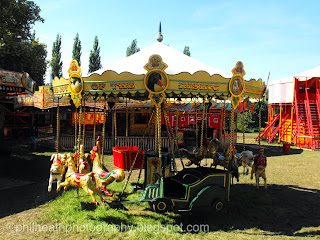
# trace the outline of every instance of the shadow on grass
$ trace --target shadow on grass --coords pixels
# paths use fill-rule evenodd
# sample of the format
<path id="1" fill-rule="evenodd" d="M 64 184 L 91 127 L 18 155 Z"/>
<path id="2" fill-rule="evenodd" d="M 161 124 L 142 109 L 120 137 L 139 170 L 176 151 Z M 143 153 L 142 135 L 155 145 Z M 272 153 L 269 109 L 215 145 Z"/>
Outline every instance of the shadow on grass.
<path id="1" fill-rule="evenodd" d="M 125 219 L 112 216 L 108 216 L 104 217 L 96 217 L 98 218 L 90 217 L 91 220 L 93 220 L 101 221 L 105 222 L 109 224 L 113 224 L 117 226 L 121 226 L 119 230 L 120 231 L 127 231 L 129 230 L 125 227 L 128 226 L 138 226 L 138 225 L 129 220 L 125 220 Z"/>
<path id="2" fill-rule="evenodd" d="M 318 235 L 319 231 L 306 230 L 306 232 L 294 234 L 304 228 L 320 226 L 320 210 L 319 206 L 320 198 L 320 191 L 316 189 L 309 189 L 296 186 L 290 186 L 270 185 L 267 192 L 262 189 L 256 191 L 253 185 L 238 184 L 233 186 L 231 193 L 231 201 L 223 212 L 218 214 L 205 214 L 198 212 L 192 212 L 182 215 L 177 221 L 182 224 L 185 231 L 189 225 L 209 224 L 210 231 L 224 230 L 222 231 L 241 230 L 256 228 L 278 234 L 292 236 L 296 235 L 301 236 L 313 236 Z"/>

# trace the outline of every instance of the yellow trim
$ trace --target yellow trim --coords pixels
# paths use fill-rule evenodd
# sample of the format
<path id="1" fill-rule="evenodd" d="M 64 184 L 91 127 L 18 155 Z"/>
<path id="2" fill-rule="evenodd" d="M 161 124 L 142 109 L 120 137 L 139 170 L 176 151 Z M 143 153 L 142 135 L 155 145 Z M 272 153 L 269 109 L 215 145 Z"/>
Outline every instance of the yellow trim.
<path id="1" fill-rule="evenodd" d="M 146 90 L 151 93 L 158 94 L 162 93 L 166 91 L 169 85 L 169 79 L 167 74 L 161 69 L 160 69 L 156 68 L 158 69 L 153 69 L 151 70 L 145 75 L 144 80 L 144 85 Z M 156 72 L 160 74 L 160 75 L 165 77 L 166 83 L 166 85 L 164 89 L 160 91 L 156 92 L 150 90 L 147 86 L 147 81 L 150 79 L 148 79 L 151 74 L 153 73 Z"/>
<path id="2" fill-rule="evenodd" d="M 226 185 L 226 175 L 224 174 L 216 174 L 218 175 L 213 175 L 207 176 L 207 177 L 203 179 L 199 182 L 192 186 L 190 186 L 188 190 L 186 199 L 172 199 L 173 205 L 175 205 L 175 201 L 183 202 L 187 202 L 189 201 L 190 189 L 196 186 L 202 182 L 206 179 L 210 177 L 218 177 L 223 176 L 224 178 L 224 188 Z M 230 189 L 230 183 L 229 186 L 228 193 Z"/>
<path id="3" fill-rule="evenodd" d="M 165 202 L 159 202 L 157 205 L 157 207 L 159 210 L 163 210 L 167 207 L 166 206 Z M 165 207 L 161 208 L 158 206 L 162 203 L 165 205 L 163 206 Z"/>
<path id="4" fill-rule="evenodd" d="M 242 97 L 240 96 L 244 93 L 245 89 L 245 82 L 243 78 L 240 74 L 238 74 L 234 75 L 230 80 L 229 85 L 229 92 L 230 92 L 232 96 L 237 97 Z M 233 93 L 232 88 L 233 84 L 235 79 L 240 79 L 240 82 L 242 86 L 242 90 L 238 95 Z"/>
<path id="5" fill-rule="evenodd" d="M 81 94 L 84 88 L 84 83 L 82 77 L 76 72 L 72 73 L 71 72 L 69 79 L 69 89 L 73 95 L 77 95 Z M 71 87 L 71 81 L 72 77 L 75 77 L 80 78 L 81 82 L 81 88 L 79 92 L 75 92 Z"/>

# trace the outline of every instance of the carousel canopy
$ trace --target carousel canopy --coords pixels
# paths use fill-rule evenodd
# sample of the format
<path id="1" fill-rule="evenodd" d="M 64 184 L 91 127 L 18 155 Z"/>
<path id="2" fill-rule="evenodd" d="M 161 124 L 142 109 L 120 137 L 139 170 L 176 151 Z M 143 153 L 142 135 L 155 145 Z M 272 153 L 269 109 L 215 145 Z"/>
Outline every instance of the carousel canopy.
<path id="1" fill-rule="evenodd" d="M 81 70 L 75 60 L 71 62 L 69 70 L 69 79 L 55 77 L 52 83 L 54 94 L 56 96 L 70 95 L 76 106 L 80 104 L 82 97 L 89 96 L 103 97 L 110 100 L 115 98 L 124 97 L 139 100 L 153 99 L 153 101 L 162 101 L 161 98 L 192 98 L 196 97 L 205 98 L 219 98 L 222 96 L 227 97 L 231 96 L 229 82 L 232 82 L 232 87 L 235 95 L 240 96 L 254 98 L 261 98 L 265 89 L 265 85 L 261 79 L 257 80 L 253 79 L 246 81 L 242 78 L 245 74 L 242 63 L 238 62 L 233 70 L 233 76 L 238 75 L 237 80 L 229 75 L 202 63 L 160 42 L 158 42 L 112 65 L 108 65 L 108 69 L 98 71 L 86 77 L 81 77 Z"/>
<path id="2" fill-rule="evenodd" d="M 101 74 L 108 70 L 114 71 L 119 74 L 125 72 L 129 72 L 133 74 L 146 74 L 147 70 L 143 67 L 148 61 L 150 56 L 157 54 L 161 56 L 163 61 L 168 65 L 168 68 L 164 71 L 168 74 L 172 75 L 177 74 L 184 72 L 192 74 L 199 71 L 203 71 L 208 73 L 211 75 L 218 74 L 225 78 L 229 78 L 232 76 L 223 72 L 212 67 L 202 63 L 192 58 L 161 42 L 158 42 L 130 56 L 119 61 L 114 64 L 107 67 L 107 69 L 102 69 L 94 73 Z"/>
<path id="3" fill-rule="evenodd" d="M 294 99 L 294 83 L 296 78 L 299 81 L 305 81 L 315 77 L 320 77 L 320 66 L 313 68 L 303 72 L 288 77 L 273 81 L 269 84 L 268 88 L 269 92 L 268 97 L 269 104 L 282 103 L 292 103 Z"/>

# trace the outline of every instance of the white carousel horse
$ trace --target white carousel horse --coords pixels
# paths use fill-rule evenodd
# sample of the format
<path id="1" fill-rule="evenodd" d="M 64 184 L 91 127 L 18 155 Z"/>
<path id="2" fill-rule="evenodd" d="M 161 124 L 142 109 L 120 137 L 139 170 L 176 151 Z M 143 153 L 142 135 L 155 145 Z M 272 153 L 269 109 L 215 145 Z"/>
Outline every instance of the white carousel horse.
<path id="1" fill-rule="evenodd" d="M 50 161 L 54 160 L 50 168 L 50 175 L 48 188 L 48 192 L 51 192 L 53 179 L 54 180 L 57 180 L 57 190 L 64 174 L 65 169 L 65 165 L 67 156 L 66 154 L 62 154 L 58 153 L 52 155 Z"/>
<path id="2" fill-rule="evenodd" d="M 125 176 L 124 172 L 122 170 L 118 169 L 112 170 L 114 171 L 108 172 L 103 170 L 102 167 L 100 160 L 101 152 L 101 140 L 99 136 L 97 139 L 96 146 L 94 146 L 91 152 L 91 157 L 90 157 L 93 162 L 93 167 L 92 172 L 93 170 L 94 174 L 96 180 L 97 188 L 103 190 L 106 195 L 110 197 L 113 195 L 106 190 L 106 186 L 113 182 L 113 181 L 120 182 L 124 180 Z"/>
<path id="3" fill-rule="evenodd" d="M 247 150 L 242 152 L 241 153 L 241 157 L 242 155 L 241 161 L 242 159 L 242 165 L 244 169 L 243 175 L 244 174 L 248 175 L 249 171 L 249 167 L 252 167 L 253 162 L 253 158 L 254 156 L 252 151 Z"/>
<path id="4" fill-rule="evenodd" d="M 57 192 L 60 191 L 61 187 L 63 187 L 65 191 L 69 185 L 78 188 L 82 188 L 85 192 L 91 196 L 93 202 L 97 205 L 99 204 L 96 199 L 94 195 L 94 194 L 98 194 L 102 202 L 106 202 L 105 201 L 102 196 L 102 193 L 96 189 L 96 183 L 93 171 L 87 174 L 76 173 L 77 171 L 76 162 L 75 158 L 72 157 L 69 153 L 67 159 L 68 169 L 65 177 L 65 181 L 58 186 L 57 191 Z"/>

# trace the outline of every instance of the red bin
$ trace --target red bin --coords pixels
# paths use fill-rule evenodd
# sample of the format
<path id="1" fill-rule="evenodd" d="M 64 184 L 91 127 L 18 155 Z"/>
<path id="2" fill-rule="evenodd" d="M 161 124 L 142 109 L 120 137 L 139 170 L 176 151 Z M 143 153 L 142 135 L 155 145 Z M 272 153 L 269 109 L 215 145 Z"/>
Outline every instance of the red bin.
<path id="1" fill-rule="evenodd" d="M 285 153 L 289 153 L 290 152 L 290 148 L 291 144 L 289 143 L 283 143 L 283 152 Z"/>
<path id="2" fill-rule="evenodd" d="M 143 163 L 144 153 L 143 151 L 139 150 L 139 148 L 135 146 L 134 147 L 128 146 L 125 146 L 121 147 L 113 147 L 113 153 L 114 167 L 115 167 L 122 170 L 130 170 L 132 164 L 136 156 L 136 155 L 138 151 L 138 155 L 133 169 L 140 169 Z"/>

